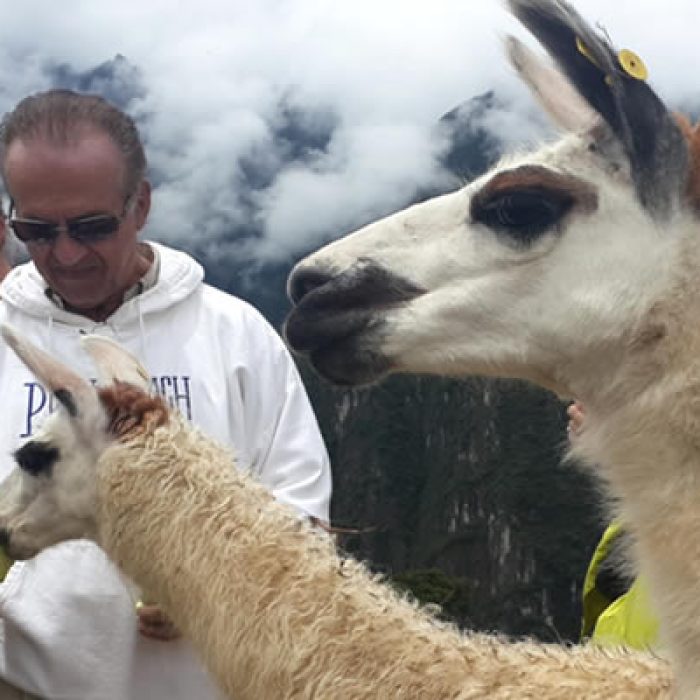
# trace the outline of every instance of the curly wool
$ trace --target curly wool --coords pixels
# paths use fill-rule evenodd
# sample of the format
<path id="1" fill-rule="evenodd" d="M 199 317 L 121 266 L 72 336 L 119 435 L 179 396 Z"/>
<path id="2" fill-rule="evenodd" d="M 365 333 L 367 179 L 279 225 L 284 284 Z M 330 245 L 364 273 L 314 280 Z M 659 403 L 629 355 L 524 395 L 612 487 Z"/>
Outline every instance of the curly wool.
<path id="1" fill-rule="evenodd" d="M 135 434 L 125 443 L 111 445 L 98 464 L 99 541 L 116 563 L 158 602 L 189 639 L 226 692 L 238 700 L 325 698 L 354 700 L 384 698 L 519 698 L 671 698 L 671 676 L 666 662 L 642 654 L 509 641 L 499 636 L 459 632 L 399 595 L 359 562 L 339 556 L 330 537 L 311 528 L 248 476 L 234 469 L 232 454 L 174 416 L 167 425 Z"/>

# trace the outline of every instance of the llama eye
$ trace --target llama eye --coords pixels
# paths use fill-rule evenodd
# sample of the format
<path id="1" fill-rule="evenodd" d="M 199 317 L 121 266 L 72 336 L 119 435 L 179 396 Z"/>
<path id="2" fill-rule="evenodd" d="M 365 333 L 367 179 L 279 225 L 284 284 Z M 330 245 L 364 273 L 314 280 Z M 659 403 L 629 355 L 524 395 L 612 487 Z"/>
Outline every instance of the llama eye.
<path id="1" fill-rule="evenodd" d="M 573 205 L 573 198 L 567 193 L 533 189 L 501 192 L 483 200 L 477 197 L 472 207 L 472 217 L 474 221 L 483 224 L 496 231 L 503 232 L 522 243 L 528 244 L 559 222 Z"/>
<path id="2" fill-rule="evenodd" d="M 59 459 L 59 451 L 57 448 L 42 442 L 31 440 L 15 451 L 14 456 L 15 460 L 20 468 L 33 476 L 38 476 L 42 474 L 50 474 L 53 466 Z"/>

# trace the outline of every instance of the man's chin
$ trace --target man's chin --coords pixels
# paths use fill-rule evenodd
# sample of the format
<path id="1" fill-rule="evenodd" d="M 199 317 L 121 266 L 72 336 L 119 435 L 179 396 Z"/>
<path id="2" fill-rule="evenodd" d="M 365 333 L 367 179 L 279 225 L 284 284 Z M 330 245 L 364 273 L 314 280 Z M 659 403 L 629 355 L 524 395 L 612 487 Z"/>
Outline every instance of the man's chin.
<path id="1" fill-rule="evenodd" d="M 112 297 L 115 301 L 111 302 L 102 290 L 97 290 L 94 284 L 66 283 L 62 282 L 50 284 L 50 291 L 48 295 L 67 311 L 86 316 L 94 320 L 103 320 L 119 307 L 124 295 L 116 295 Z"/>

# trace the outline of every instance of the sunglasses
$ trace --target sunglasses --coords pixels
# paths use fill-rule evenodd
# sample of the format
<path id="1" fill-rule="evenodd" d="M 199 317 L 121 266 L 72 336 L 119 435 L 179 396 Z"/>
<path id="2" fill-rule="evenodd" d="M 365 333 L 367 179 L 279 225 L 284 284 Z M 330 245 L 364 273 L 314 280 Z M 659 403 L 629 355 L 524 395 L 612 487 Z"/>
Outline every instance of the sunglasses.
<path id="1" fill-rule="evenodd" d="M 132 198 L 130 197 L 125 200 L 124 209 L 121 216 L 110 214 L 96 214 L 67 219 L 63 225 L 37 219 L 17 217 L 12 217 L 14 202 L 10 203 L 9 218 L 9 226 L 20 241 L 28 243 L 48 245 L 54 243 L 60 233 L 64 231 L 74 240 L 84 244 L 91 244 L 105 239 L 117 232 L 126 215 Z"/>

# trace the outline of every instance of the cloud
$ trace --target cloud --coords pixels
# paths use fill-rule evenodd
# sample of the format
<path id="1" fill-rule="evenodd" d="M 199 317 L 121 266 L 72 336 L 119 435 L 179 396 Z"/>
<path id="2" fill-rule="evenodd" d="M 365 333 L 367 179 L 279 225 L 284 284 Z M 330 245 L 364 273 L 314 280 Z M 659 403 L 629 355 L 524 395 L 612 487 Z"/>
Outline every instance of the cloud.
<path id="1" fill-rule="evenodd" d="M 102 91 L 123 104 L 138 118 L 145 138 L 156 189 L 148 235 L 206 253 L 260 261 L 292 258 L 323 241 L 408 203 L 418 190 L 444 189 L 447 181 L 437 159 L 445 145 L 435 127 L 441 116 L 468 98 L 494 88 L 502 99 L 497 114 L 485 125 L 507 144 L 538 139 L 542 127 L 502 56 L 500 36 L 507 33 L 525 34 L 496 1 L 475 3 L 468 0 L 359 0 L 343 3 L 314 0 L 189 0 L 173 3 L 168 0 L 123 0 L 119 3 L 71 3 L 70 7 L 47 0 L 22 0 L 0 22 L 1 110 L 6 111 L 22 96 L 58 83 Z M 616 44 L 635 49 L 645 60 L 662 95 L 676 104 L 692 104 L 697 92 L 693 69 L 700 51 L 695 34 L 700 18 L 696 0 L 670 0 L 666 3 L 584 0 L 577 6 L 590 21 L 603 23 Z"/>

